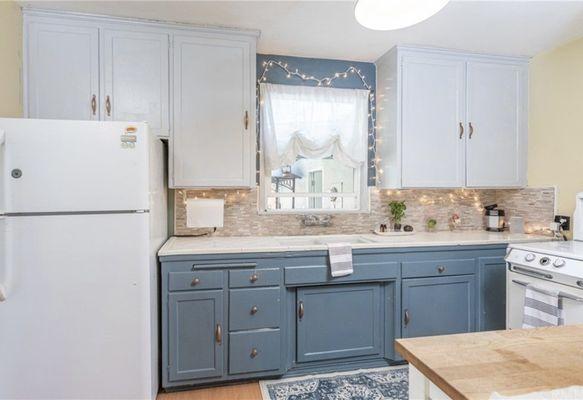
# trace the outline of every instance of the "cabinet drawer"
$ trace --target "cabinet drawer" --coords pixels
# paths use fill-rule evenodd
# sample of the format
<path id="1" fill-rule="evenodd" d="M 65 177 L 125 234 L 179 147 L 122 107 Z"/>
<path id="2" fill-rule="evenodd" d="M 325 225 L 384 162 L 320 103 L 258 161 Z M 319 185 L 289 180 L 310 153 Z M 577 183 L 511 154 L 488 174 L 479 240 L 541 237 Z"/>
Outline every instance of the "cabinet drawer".
<path id="1" fill-rule="evenodd" d="M 230 330 L 243 330 L 263 328 L 275 328 L 280 326 L 280 315 L 281 311 L 280 294 L 280 287 L 266 288 L 234 289 L 230 290 L 229 316 Z"/>
<path id="2" fill-rule="evenodd" d="M 192 271 L 190 272 L 173 272 L 169 273 L 169 291 L 199 290 L 208 289 L 219 289 L 223 288 L 223 271 Z"/>
<path id="3" fill-rule="evenodd" d="M 244 287 L 250 287 L 273 286 L 280 285 L 281 279 L 280 269 L 274 268 L 272 269 L 255 269 L 233 270 L 229 272 L 229 287 L 233 288 Z"/>
<path id="4" fill-rule="evenodd" d="M 281 369 L 281 350 L 280 329 L 267 330 L 229 333 L 229 373 L 234 374 L 264 371 L 273 371 Z"/>
<path id="5" fill-rule="evenodd" d="M 333 278 L 330 274 L 330 269 L 328 265 L 314 266 L 307 266 L 289 267 L 285 268 L 285 284 L 288 286 L 297 286 L 307 284 L 332 283 L 346 283 L 363 281 L 386 280 L 394 279 L 398 276 L 399 262 L 385 262 L 383 263 L 359 264 L 355 264 L 353 268 L 354 272 L 347 276 Z"/>
<path id="6" fill-rule="evenodd" d="M 402 278 L 441 276 L 471 274 L 475 273 L 475 259 L 459 259 L 457 260 L 438 260 L 426 261 L 404 262 L 402 264 Z"/>

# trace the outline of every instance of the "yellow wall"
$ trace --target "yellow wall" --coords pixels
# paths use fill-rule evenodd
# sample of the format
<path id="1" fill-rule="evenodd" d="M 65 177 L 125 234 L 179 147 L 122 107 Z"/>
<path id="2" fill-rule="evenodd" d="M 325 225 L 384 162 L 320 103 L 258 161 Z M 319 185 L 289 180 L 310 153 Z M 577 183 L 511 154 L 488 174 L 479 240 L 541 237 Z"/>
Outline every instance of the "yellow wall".
<path id="1" fill-rule="evenodd" d="M 14 1 L 0 1 L 0 117 L 18 117 L 22 116 L 22 82 L 21 78 L 22 60 L 22 17 L 20 8 Z"/>
<path id="2" fill-rule="evenodd" d="M 572 215 L 575 207 L 575 194 L 583 191 L 583 38 L 545 53 L 538 55 L 532 59 L 530 69 L 529 142 L 529 156 L 528 179 L 530 186 L 539 186 L 556 185 L 558 189 L 558 201 L 557 210 L 559 214 Z"/>

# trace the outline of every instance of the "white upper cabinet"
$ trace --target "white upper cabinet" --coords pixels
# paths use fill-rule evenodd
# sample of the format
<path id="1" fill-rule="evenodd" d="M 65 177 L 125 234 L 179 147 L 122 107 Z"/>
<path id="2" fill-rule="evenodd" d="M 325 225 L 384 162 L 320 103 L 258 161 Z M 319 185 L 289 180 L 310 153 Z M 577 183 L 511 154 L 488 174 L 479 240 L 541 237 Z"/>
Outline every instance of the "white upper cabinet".
<path id="1" fill-rule="evenodd" d="M 467 187 L 492 187 L 496 186 L 513 187 L 526 185 L 525 175 L 527 154 L 527 95 L 527 71 L 521 66 L 503 64 L 492 62 L 471 62 L 467 64 L 468 89 L 467 118 L 469 130 L 467 140 Z"/>
<path id="2" fill-rule="evenodd" d="M 391 188 L 521 187 L 526 185 L 527 103 L 527 59 L 478 55 L 451 51 L 405 47 L 396 47 L 377 61 L 377 157 L 380 161 L 379 187 Z"/>
<path id="3" fill-rule="evenodd" d="M 460 131 L 465 117 L 464 99 L 465 95 L 465 63 L 457 59 L 440 59 L 412 56 L 403 58 L 402 83 L 403 87 L 402 104 L 402 130 L 408 134 L 402 136 L 402 187 L 452 187 L 463 186 L 465 177 L 465 145 Z"/>
<path id="4" fill-rule="evenodd" d="M 161 137 L 168 137 L 170 132 L 169 73 L 169 33 L 154 25 L 131 23 L 99 17 L 79 16 L 31 10 L 25 10 L 25 96 L 26 117 L 32 118 L 133 121 L 148 122 L 152 132 Z"/>
<path id="5" fill-rule="evenodd" d="M 149 124 L 151 132 L 169 140 L 169 186 L 176 188 L 250 187 L 255 185 L 256 141 L 255 108 L 256 41 L 260 32 L 189 26 L 185 25 L 72 14 L 28 9 L 24 11 L 25 55 L 24 75 L 26 117 L 87 120 L 144 121 Z"/>
<path id="6" fill-rule="evenodd" d="M 171 187 L 248 187 L 254 185 L 256 131 L 255 126 L 255 37 L 215 37 L 191 35 L 177 35 L 173 41 L 174 67 L 174 131 L 170 141 L 171 160 L 170 183 Z"/>
<path id="7" fill-rule="evenodd" d="M 120 30 L 103 29 L 101 33 L 103 83 L 102 94 L 102 119 L 106 120 L 127 121 L 147 121 L 152 131 L 161 136 L 169 136 L 169 35 L 161 33 L 149 33 Z"/>
<path id="8" fill-rule="evenodd" d="M 99 71 L 98 48 L 98 28 L 38 22 L 31 21 L 28 25 L 26 33 L 25 55 L 26 65 L 25 92 L 27 116 L 31 118 L 93 120 L 99 118 Z"/>

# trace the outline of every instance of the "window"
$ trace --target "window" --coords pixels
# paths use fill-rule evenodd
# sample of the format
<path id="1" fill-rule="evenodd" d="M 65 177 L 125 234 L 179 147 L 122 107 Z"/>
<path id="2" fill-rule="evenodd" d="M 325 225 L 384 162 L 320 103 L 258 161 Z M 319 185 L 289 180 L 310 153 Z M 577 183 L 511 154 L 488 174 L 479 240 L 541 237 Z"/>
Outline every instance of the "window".
<path id="1" fill-rule="evenodd" d="M 358 211 L 369 209 L 366 183 L 368 138 L 368 90 L 344 89 L 269 84 L 260 84 L 260 95 L 262 162 L 262 178 L 261 182 L 262 208 L 269 212 Z"/>

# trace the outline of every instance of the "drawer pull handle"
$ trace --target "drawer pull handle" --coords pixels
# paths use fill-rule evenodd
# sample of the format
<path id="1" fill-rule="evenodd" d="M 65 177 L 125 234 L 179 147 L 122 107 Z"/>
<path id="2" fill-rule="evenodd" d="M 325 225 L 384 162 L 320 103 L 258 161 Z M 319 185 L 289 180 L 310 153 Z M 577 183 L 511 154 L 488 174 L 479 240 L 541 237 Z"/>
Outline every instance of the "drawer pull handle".
<path id="1" fill-rule="evenodd" d="M 253 358 L 257 357 L 258 353 L 258 350 L 255 348 L 253 348 L 250 354 L 250 357 Z"/>
<path id="2" fill-rule="evenodd" d="M 200 278 L 197 277 L 193 279 L 191 283 L 191 286 L 195 286 L 200 283 Z"/>
<path id="3" fill-rule="evenodd" d="M 216 325 L 215 334 L 215 339 L 216 341 L 219 345 L 222 344 L 222 329 L 220 324 L 218 324 Z"/>
<path id="4" fill-rule="evenodd" d="M 462 139 L 463 138 L 464 130 L 462 122 L 459 122 L 459 139 Z"/>
<path id="5" fill-rule="evenodd" d="M 250 315 L 254 315 L 258 312 L 258 308 L 255 304 L 251 309 L 250 313 L 252 314 Z"/>
<path id="6" fill-rule="evenodd" d="M 249 124 L 249 112 L 247 111 L 245 111 L 244 120 L 244 124 L 245 130 L 248 130 Z"/>
<path id="7" fill-rule="evenodd" d="M 438 273 L 443 273 L 446 269 L 446 267 L 444 266 L 438 266 L 437 269 Z"/>
<path id="8" fill-rule="evenodd" d="M 299 304 L 298 309 L 298 313 L 299 319 L 302 319 L 304 316 L 304 305 L 303 301 L 300 301 Z"/>
<path id="9" fill-rule="evenodd" d="M 469 139 L 471 139 L 474 133 L 474 128 L 471 121 L 470 123 L 469 121 Z"/>
<path id="10" fill-rule="evenodd" d="M 107 116 L 111 116 L 111 102 L 109 94 L 108 96 L 107 94 L 106 99 L 105 105 Z"/>
<path id="11" fill-rule="evenodd" d="M 91 105 L 92 115 L 96 115 L 97 103 L 96 99 L 96 95 L 92 95 L 91 101 Z"/>
<path id="12" fill-rule="evenodd" d="M 410 314 L 408 309 L 405 309 L 404 314 L 404 325 L 407 326 L 410 322 L 411 319 Z"/>
<path id="13" fill-rule="evenodd" d="M 257 274 L 253 274 L 252 276 L 251 274 L 250 281 L 251 283 L 255 283 L 258 279 L 258 275 Z"/>

